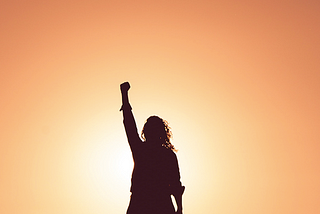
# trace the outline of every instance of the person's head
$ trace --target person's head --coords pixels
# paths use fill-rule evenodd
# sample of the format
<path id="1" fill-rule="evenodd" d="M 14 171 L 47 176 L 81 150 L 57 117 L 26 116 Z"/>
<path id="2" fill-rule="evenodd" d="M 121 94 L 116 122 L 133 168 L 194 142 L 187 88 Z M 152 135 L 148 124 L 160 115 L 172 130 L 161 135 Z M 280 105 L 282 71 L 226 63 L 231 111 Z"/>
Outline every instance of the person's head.
<path id="1" fill-rule="evenodd" d="M 148 141 L 158 143 L 164 146 L 173 150 L 175 150 L 173 145 L 171 144 L 170 140 L 172 136 L 172 134 L 168 125 L 168 122 L 157 116 L 150 116 L 144 125 L 141 136 L 145 141 Z"/>

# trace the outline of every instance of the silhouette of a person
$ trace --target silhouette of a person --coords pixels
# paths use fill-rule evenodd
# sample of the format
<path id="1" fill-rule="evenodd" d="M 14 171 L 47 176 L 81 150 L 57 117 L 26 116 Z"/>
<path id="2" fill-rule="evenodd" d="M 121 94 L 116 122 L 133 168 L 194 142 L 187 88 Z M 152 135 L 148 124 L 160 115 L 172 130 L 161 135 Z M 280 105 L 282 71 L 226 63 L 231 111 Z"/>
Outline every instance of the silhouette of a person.
<path id="1" fill-rule="evenodd" d="M 182 197 L 185 187 L 181 185 L 179 168 L 177 158 L 174 152 L 174 147 L 170 142 L 171 132 L 167 122 L 156 116 L 149 117 L 144 125 L 141 136 L 143 140 L 141 140 L 137 131 L 136 124 L 128 98 L 128 91 L 130 88 L 130 84 L 126 82 L 120 85 L 122 97 L 122 105 L 121 109 L 123 113 L 124 125 L 129 145 L 131 149 L 134 162 L 134 166 L 131 181 L 131 196 L 129 205 L 127 210 L 127 214 L 182 214 Z M 172 194 L 177 202 L 177 210 L 176 212 L 171 199 Z"/>

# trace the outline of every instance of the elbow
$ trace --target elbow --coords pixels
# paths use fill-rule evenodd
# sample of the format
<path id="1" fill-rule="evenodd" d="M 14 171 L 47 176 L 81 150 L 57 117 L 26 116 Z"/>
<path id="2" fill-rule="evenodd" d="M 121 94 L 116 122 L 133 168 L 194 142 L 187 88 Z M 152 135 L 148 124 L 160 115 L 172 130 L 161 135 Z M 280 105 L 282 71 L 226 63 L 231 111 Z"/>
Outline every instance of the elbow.
<path id="1" fill-rule="evenodd" d="M 180 196 L 182 196 L 185 190 L 185 186 L 179 186 L 181 187 L 176 187 L 173 191 L 173 195 L 177 197 Z"/>

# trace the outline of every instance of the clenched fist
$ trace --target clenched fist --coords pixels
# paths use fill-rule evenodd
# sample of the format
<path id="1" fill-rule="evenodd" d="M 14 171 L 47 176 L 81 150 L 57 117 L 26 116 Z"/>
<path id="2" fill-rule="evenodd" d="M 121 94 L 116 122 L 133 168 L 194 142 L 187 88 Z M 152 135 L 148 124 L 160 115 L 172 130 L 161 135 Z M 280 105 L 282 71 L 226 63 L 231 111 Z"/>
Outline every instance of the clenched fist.
<path id="1" fill-rule="evenodd" d="M 121 84 L 120 87 L 122 93 L 125 92 L 126 92 L 130 89 L 130 85 L 129 82 L 125 82 Z"/>

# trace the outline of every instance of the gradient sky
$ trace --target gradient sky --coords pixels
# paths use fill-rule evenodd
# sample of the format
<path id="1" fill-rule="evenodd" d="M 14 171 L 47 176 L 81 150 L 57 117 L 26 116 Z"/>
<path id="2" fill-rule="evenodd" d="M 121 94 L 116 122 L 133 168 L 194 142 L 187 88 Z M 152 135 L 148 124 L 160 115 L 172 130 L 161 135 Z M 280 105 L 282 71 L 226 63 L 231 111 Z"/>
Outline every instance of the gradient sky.
<path id="1" fill-rule="evenodd" d="M 251 0 L 203 1 L 160 0 L 110 1 L 45 1 L 1 0 L 0 8 L 0 213 L 7 214 L 88 214 L 125 213 L 128 204 L 131 173 L 133 165 L 122 122 L 119 84 L 127 80 L 131 83 L 130 98 L 140 132 L 147 117 L 155 114 L 167 120 L 172 128 L 183 183 L 186 187 L 183 204 L 185 214 L 207 213 L 222 214 L 320 214 L 320 112 L 320 2 L 315 0 L 284 1 L 280 0 L 256 1 Z"/>

